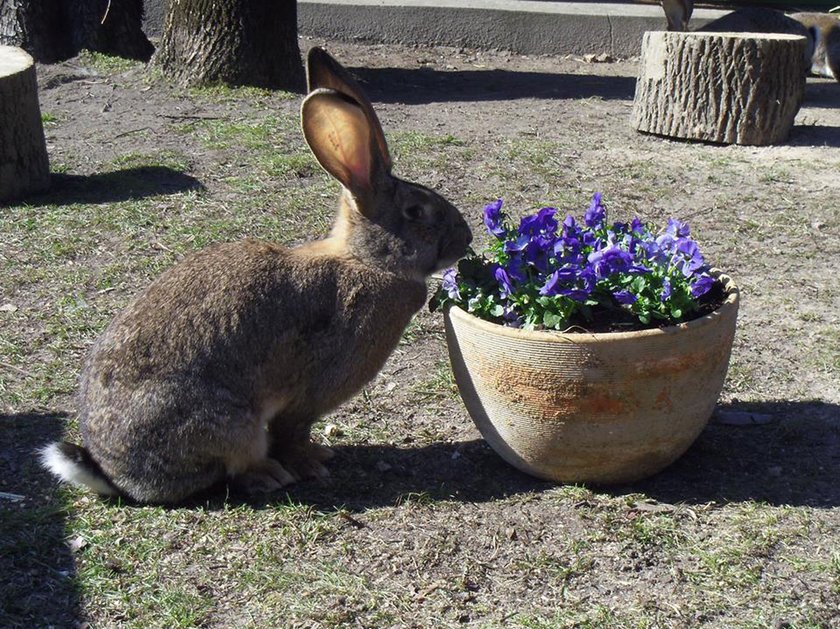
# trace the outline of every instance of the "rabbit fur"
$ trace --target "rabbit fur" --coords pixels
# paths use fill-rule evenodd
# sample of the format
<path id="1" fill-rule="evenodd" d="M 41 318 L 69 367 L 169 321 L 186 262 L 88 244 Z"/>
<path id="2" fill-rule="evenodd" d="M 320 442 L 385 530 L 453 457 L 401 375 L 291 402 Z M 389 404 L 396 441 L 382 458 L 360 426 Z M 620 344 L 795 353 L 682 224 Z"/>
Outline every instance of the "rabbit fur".
<path id="1" fill-rule="evenodd" d="M 326 51 L 315 47 L 307 57 L 309 93 L 302 105 L 303 133 L 319 164 L 342 184 L 337 217 L 329 237 L 293 248 L 253 239 L 214 245 L 192 254 L 161 275 L 117 315 L 93 346 L 82 371 L 79 393 L 79 423 L 83 446 L 58 441 L 41 450 L 41 462 L 63 480 L 86 485 L 98 493 L 122 495 L 143 503 L 175 503 L 226 479 L 246 493 L 273 491 L 298 479 L 328 475 L 323 463 L 332 452 L 310 441 L 310 429 L 314 421 L 358 392 L 384 365 L 414 313 L 426 303 L 426 277 L 462 257 L 472 237 L 468 226 L 456 208 L 432 190 L 393 177 L 390 157 L 378 118 L 357 83 Z"/>

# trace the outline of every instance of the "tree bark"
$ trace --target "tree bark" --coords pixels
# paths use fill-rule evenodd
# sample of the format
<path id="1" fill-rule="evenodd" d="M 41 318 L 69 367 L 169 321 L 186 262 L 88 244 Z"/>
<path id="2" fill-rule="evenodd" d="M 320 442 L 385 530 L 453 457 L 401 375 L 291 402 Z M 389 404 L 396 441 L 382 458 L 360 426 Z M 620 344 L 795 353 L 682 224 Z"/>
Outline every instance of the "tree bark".
<path id="1" fill-rule="evenodd" d="M 30 0 L 0 0 L 0 45 L 14 46 L 23 48 L 40 62 L 51 63 L 73 56 L 69 38 L 61 31 L 64 20 L 61 0 L 42 0 L 34 2 Z"/>
<path id="2" fill-rule="evenodd" d="M 26 50 L 39 62 L 51 63 L 72 57 L 84 49 L 145 61 L 151 57 L 154 48 L 142 31 L 143 0 L 0 0 L 0 44 L 18 46 Z"/>
<path id="3" fill-rule="evenodd" d="M 673 137 L 728 144 L 763 145 L 781 142 L 787 137 L 803 99 L 805 83 L 803 63 L 806 40 L 800 36 L 733 33 L 689 33 L 656 31 L 645 33 L 631 122 L 638 131 Z"/>
<path id="4" fill-rule="evenodd" d="M 167 77 L 185 86 L 196 86 L 220 83 L 232 85 L 243 85 L 299 91 L 303 89 L 304 76 L 297 39 L 297 8 L 295 0 L 171 0 L 165 20 L 163 33 L 154 62 Z"/>
<path id="5" fill-rule="evenodd" d="M 49 165 L 38 100 L 37 84 L 33 57 L 18 47 L 0 46 L 0 202 L 15 200 L 28 194 L 45 190 L 49 185 Z"/>

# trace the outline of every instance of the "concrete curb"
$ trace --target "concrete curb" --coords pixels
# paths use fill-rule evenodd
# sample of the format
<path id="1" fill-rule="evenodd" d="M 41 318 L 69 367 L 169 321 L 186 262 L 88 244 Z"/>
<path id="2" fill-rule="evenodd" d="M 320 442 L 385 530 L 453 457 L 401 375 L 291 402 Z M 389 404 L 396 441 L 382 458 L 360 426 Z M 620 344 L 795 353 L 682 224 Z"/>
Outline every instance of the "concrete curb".
<path id="1" fill-rule="evenodd" d="M 615 57 L 630 57 L 639 55 L 642 35 L 646 30 L 663 30 L 666 24 L 663 10 L 656 4 L 570 2 L 523 0 L 297 0 L 299 34 L 329 40 L 412 45 L 441 45 L 487 49 L 501 49 L 523 54 L 595 54 L 606 53 Z M 167 0 L 145 0 L 144 28 L 150 37 L 158 37 L 161 31 Z M 696 9 L 692 18 L 692 29 L 727 13 L 719 10 Z"/>
<path id="2" fill-rule="evenodd" d="M 643 32 L 650 30 L 664 30 L 666 23 L 662 9 L 657 5 L 558 2 L 514 0 L 298 0 L 298 22 L 300 35 L 334 40 L 413 45 L 442 45 L 487 49 L 501 49 L 523 54 L 609 54 L 616 57 L 631 57 L 639 54 Z M 727 11 L 698 9 L 691 20 L 693 29 L 728 12 Z"/>

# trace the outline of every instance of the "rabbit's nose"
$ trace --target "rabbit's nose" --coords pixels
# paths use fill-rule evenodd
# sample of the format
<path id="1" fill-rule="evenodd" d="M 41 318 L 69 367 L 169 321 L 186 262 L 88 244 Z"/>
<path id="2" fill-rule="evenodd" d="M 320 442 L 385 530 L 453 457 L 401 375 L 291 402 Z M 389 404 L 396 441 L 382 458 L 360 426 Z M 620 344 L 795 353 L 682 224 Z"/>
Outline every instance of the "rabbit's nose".
<path id="1" fill-rule="evenodd" d="M 459 226 L 461 231 L 463 235 L 463 238 L 465 242 L 465 246 L 470 244 L 473 239 L 472 231 L 466 222 L 462 217 L 461 223 Z"/>

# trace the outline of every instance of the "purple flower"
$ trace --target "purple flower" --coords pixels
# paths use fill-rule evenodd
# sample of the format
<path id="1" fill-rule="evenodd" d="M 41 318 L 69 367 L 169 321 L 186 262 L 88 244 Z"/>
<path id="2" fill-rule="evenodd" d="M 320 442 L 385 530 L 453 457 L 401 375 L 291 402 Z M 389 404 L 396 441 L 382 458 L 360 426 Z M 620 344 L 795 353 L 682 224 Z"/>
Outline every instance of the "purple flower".
<path id="1" fill-rule="evenodd" d="M 522 327 L 523 317 L 518 314 L 513 307 L 506 306 L 503 313 L 502 317 L 505 322 L 505 326 L 510 327 L 517 328 Z"/>
<path id="2" fill-rule="evenodd" d="M 593 271 L 587 267 L 581 270 L 573 268 L 562 268 L 552 273 L 540 290 L 540 294 L 550 296 L 560 295 L 568 297 L 576 301 L 583 302 L 588 298 L 594 288 L 596 279 Z"/>
<path id="3" fill-rule="evenodd" d="M 594 194 L 589 207 L 586 212 L 584 218 L 584 222 L 588 227 L 596 229 L 600 228 L 606 218 L 606 211 L 601 201 L 602 197 L 601 193 L 598 192 Z"/>
<path id="4" fill-rule="evenodd" d="M 562 284 L 576 281 L 578 278 L 578 274 L 575 269 L 569 268 L 563 268 L 555 271 L 549 276 L 546 282 L 540 289 L 540 294 L 543 295 L 553 296 L 559 294 L 562 289 Z"/>
<path id="5" fill-rule="evenodd" d="M 539 235 L 531 238 L 524 251 L 526 261 L 535 267 L 541 272 L 545 273 L 548 269 L 549 254 L 554 251 L 554 241 L 548 236 Z"/>
<path id="6" fill-rule="evenodd" d="M 634 260 L 632 255 L 613 244 L 609 244 L 607 247 L 590 253 L 587 260 L 598 278 L 608 277 L 611 273 L 627 270 L 632 266 Z"/>
<path id="7" fill-rule="evenodd" d="M 663 280 L 662 292 L 660 298 L 663 303 L 669 299 L 672 293 L 671 283 L 669 278 L 665 277 Z"/>
<path id="8" fill-rule="evenodd" d="M 501 210 L 503 203 L 502 198 L 487 205 L 484 209 L 484 223 L 489 233 L 499 239 L 503 239 L 505 235 L 505 231 L 503 225 L 503 218 Z"/>
<path id="9" fill-rule="evenodd" d="M 640 235 L 644 235 L 645 231 L 645 227 L 641 220 L 637 217 L 634 217 L 631 222 L 630 226 L 630 230 L 634 233 Z"/>
<path id="10" fill-rule="evenodd" d="M 510 278 L 518 282 L 523 283 L 527 281 L 527 273 L 526 262 L 518 255 L 514 255 L 510 259 L 506 266 L 506 270 Z"/>
<path id="11" fill-rule="evenodd" d="M 688 238 L 684 238 L 677 241 L 675 249 L 676 251 L 675 257 L 679 258 L 674 262 L 681 271 L 685 277 L 689 277 L 702 267 L 704 263 L 704 258 L 700 251 L 696 242 Z"/>
<path id="12" fill-rule="evenodd" d="M 449 268 L 443 274 L 442 288 L 446 291 L 449 298 L 455 300 L 460 300 L 461 298 L 457 282 L 457 271 L 453 268 Z"/>
<path id="13" fill-rule="evenodd" d="M 524 217 L 520 220 L 519 233 L 523 235 L 553 234 L 557 231 L 558 224 L 554 216 L 557 210 L 553 208 L 548 207 L 540 209 L 537 214 Z"/>
<path id="14" fill-rule="evenodd" d="M 714 278 L 708 275 L 702 275 L 697 277 L 690 287 L 691 297 L 698 298 L 707 293 L 711 289 L 715 282 Z"/>
<path id="15" fill-rule="evenodd" d="M 628 305 L 634 303 L 637 299 L 636 295 L 628 290 L 619 290 L 612 293 L 617 302 L 624 305 Z"/>
<path id="16" fill-rule="evenodd" d="M 494 276 L 499 284 L 500 290 L 500 295 L 504 300 L 511 295 L 513 291 L 513 288 L 511 280 L 505 269 L 498 265 L 494 272 Z"/>
<path id="17" fill-rule="evenodd" d="M 664 232 L 674 238 L 686 238 L 690 236 L 690 228 L 687 223 L 683 223 L 675 219 L 670 218 Z"/>
<path id="18" fill-rule="evenodd" d="M 509 253 L 519 252 L 523 251 L 527 247 L 531 240 L 528 235 L 519 235 L 513 240 L 507 240 L 504 245 L 504 250 Z"/>
<path id="19" fill-rule="evenodd" d="M 655 242 L 660 252 L 664 254 L 670 254 L 674 248 L 676 243 L 676 239 L 670 234 L 666 232 L 662 234 L 656 238 Z"/>

